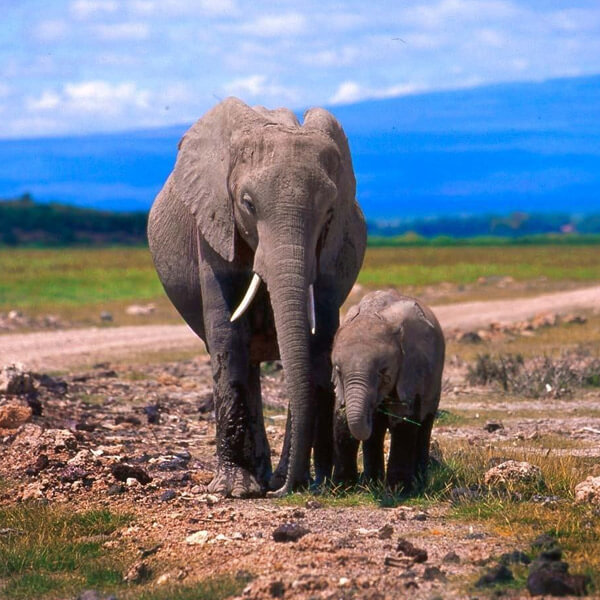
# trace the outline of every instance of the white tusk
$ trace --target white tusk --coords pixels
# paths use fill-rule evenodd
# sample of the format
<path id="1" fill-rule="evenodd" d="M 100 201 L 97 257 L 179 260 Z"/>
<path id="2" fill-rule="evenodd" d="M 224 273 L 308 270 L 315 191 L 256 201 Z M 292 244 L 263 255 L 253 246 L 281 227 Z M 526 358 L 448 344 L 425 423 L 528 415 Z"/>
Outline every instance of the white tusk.
<path id="1" fill-rule="evenodd" d="M 310 284 L 308 290 L 309 294 L 308 303 L 309 301 L 308 311 L 308 315 L 311 332 L 314 335 L 316 332 L 316 321 L 315 310 L 314 293 L 314 289 L 313 284 Z"/>
<path id="2" fill-rule="evenodd" d="M 257 292 L 261 282 L 261 278 L 258 274 L 254 273 L 252 279 L 244 297 L 238 307 L 232 315 L 230 319 L 230 323 L 234 321 L 244 314 L 254 298 Z"/>

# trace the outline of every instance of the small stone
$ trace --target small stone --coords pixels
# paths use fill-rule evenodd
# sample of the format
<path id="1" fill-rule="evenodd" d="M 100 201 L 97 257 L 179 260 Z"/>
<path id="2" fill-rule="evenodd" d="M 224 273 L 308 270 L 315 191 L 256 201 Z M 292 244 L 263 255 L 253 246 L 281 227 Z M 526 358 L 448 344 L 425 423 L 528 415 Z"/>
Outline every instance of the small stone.
<path id="1" fill-rule="evenodd" d="M 155 312 L 157 306 L 153 303 L 144 305 L 140 305 L 134 304 L 127 307 L 125 311 L 127 315 L 138 316 L 146 316 L 150 315 Z"/>
<path id="2" fill-rule="evenodd" d="M 494 422 L 490 421 L 485 424 L 483 428 L 489 433 L 492 433 L 499 430 L 504 429 L 504 427 L 502 423 L 498 422 Z"/>
<path id="3" fill-rule="evenodd" d="M 340 577 L 338 584 L 341 587 L 345 587 L 351 584 L 351 580 L 349 578 L 345 577 Z"/>
<path id="4" fill-rule="evenodd" d="M 142 485 L 146 485 L 152 481 L 152 477 L 147 474 L 145 470 L 138 466 L 129 465 L 125 463 L 116 463 L 111 466 L 111 474 L 119 481 L 125 482 L 128 478 L 133 478 L 140 482 Z"/>
<path id="5" fill-rule="evenodd" d="M 391 538 L 394 532 L 394 529 L 392 525 L 388 523 L 388 524 L 383 525 L 378 531 L 378 538 L 383 540 Z"/>
<path id="6" fill-rule="evenodd" d="M 320 502 L 316 500 L 307 500 L 305 506 L 307 509 L 314 510 L 323 508 L 324 505 Z"/>
<path id="7" fill-rule="evenodd" d="M 552 536 L 548 534 L 544 533 L 536 537 L 531 544 L 533 548 L 539 550 L 551 548 L 558 545 L 556 539 Z"/>
<path id="8" fill-rule="evenodd" d="M 112 484 L 107 490 L 107 494 L 111 496 L 123 494 L 126 490 L 126 489 L 123 485 L 119 484 Z"/>
<path id="9" fill-rule="evenodd" d="M 49 460 L 47 454 L 40 454 L 36 459 L 33 465 L 26 469 L 26 474 L 32 476 L 38 475 L 41 471 L 47 468 L 49 464 Z"/>
<path id="10" fill-rule="evenodd" d="M 531 560 L 528 555 L 523 552 L 519 550 L 514 550 L 513 552 L 507 553 L 502 554 L 499 559 L 499 563 L 507 566 L 511 564 L 522 564 L 527 565 L 531 563 Z"/>
<path id="11" fill-rule="evenodd" d="M 452 551 L 450 551 L 443 557 L 442 562 L 446 563 L 447 564 L 459 564 L 461 561 L 460 557 L 456 552 Z"/>
<path id="12" fill-rule="evenodd" d="M 521 461 L 509 460 L 489 469 L 485 474 L 484 479 L 485 484 L 489 486 L 500 487 L 517 484 L 536 484 L 542 482 L 542 474 L 540 468 L 527 462 Z"/>
<path id="13" fill-rule="evenodd" d="M 60 477 L 62 482 L 74 482 L 85 478 L 89 475 L 86 470 L 82 468 L 77 466 L 69 465 L 62 471 Z"/>
<path id="14" fill-rule="evenodd" d="M 0 429 L 16 429 L 25 423 L 31 420 L 32 416 L 32 410 L 29 406 L 11 402 L 11 403 L 0 406 Z"/>
<path id="15" fill-rule="evenodd" d="M 572 575 L 568 573 L 568 563 L 560 561 L 549 561 L 542 559 L 538 559 L 531 565 L 527 581 L 527 588 L 532 596 L 544 595 L 559 596 L 573 595 L 574 596 L 582 596 L 586 594 L 586 589 L 589 582 L 589 577 L 582 575 Z"/>
<path id="16" fill-rule="evenodd" d="M 269 587 L 269 592 L 272 597 L 276 598 L 280 598 L 284 596 L 285 590 L 285 585 L 281 580 L 278 580 L 270 582 Z"/>
<path id="17" fill-rule="evenodd" d="M 418 512 L 413 516 L 412 520 L 417 521 L 425 521 L 429 518 L 428 517 L 427 513 L 423 512 Z"/>
<path id="18" fill-rule="evenodd" d="M 160 420 L 160 408 L 158 404 L 149 405 L 144 407 L 143 410 L 146 415 L 148 424 L 159 424 Z"/>
<path id="19" fill-rule="evenodd" d="M 479 344 L 483 341 L 481 336 L 475 331 L 467 331 L 465 332 L 460 332 L 457 336 L 457 341 L 463 343 Z"/>
<path id="20" fill-rule="evenodd" d="M 310 532 L 308 529 L 296 523 L 284 523 L 274 530 L 272 535 L 275 542 L 295 542 L 302 537 Z"/>
<path id="21" fill-rule="evenodd" d="M 206 544 L 210 536 L 209 532 L 205 530 L 201 530 L 190 535 L 185 538 L 186 543 L 189 545 L 202 545 Z"/>
<path id="22" fill-rule="evenodd" d="M 167 489 L 161 494 L 160 499 L 161 502 L 168 502 L 176 498 L 176 494 L 175 490 L 171 489 Z"/>
<path id="23" fill-rule="evenodd" d="M 585 503 L 600 506 L 600 476 L 589 476 L 575 487 L 575 499 L 577 503 Z"/>
<path id="24" fill-rule="evenodd" d="M 132 566 L 129 570 L 125 576 L 123 580 L 127 583 L 138 584 L 142 583 L 148 580 L 151 576 L 152 572 L 148 565 L 143 561 L 139 561 Z"/>
<path id="25" fill-rule="evenodd" d="M 110 312 L 106 311 L 102 311 L 99 316 L 100 316 L 100 320 L 103 322 L 112 322 L 113 320 L 113 316 Z"/>
<path id="26" fill-rule="evenodd" d="M 0 394 L 13 395 L 21 395 L 35 392 L 35 388 L 33 375 L 27 371 L 24 365 L 18 362 L 14 362 L 6 365 L 0 368 Z"/>
<path id="27" fill-rule="evenodd" d="M 446 577 L 444 572 L 440 568 L 436 566 L 429 566 L 424 569 L 423 575 L 423 579 L 426 581 L 446 581 Z"/>
<path id="28" fill-rule="evenodd" d="M 426 550 L 419 548 L 415 546 L 409 541 L 403 538 L 399 538 L 397 547 L 397 551 L 413 559 L 415 563 L 421 563 L 426 562 L 428 558 L 428 554 Z"/>
<path id="29" fill-rule="evenodd" d="M 505 583 L 514 579 L 513 572 L 501 563 L 490 569 L 475 583 L 475 587 L 485 587 L 492 586 L 498 583 Z"/>

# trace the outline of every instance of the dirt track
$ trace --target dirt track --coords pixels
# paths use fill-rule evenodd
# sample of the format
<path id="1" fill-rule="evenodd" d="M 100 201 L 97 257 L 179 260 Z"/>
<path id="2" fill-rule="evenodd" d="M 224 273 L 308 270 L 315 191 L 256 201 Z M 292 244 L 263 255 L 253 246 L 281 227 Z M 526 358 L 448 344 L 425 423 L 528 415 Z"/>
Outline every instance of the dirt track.
<path id="1" fill-rule="evenodd" d="M 30 368 L 45 369 L 59 368 L 74 364 L 78 364 L 157 350 L 203 349 L 203 345 L 186 325 L 143 325 L 136 326 L 77 329 L 0 336 L 0 364 L 16 361 L 25 362 Z M 444 329 L 469 329 L 481 327 L 495 321 L 507 323 L 521 321 L 543 312 L 564 313 L 576 310 L 597 309 L 600 305 L 600 285 L 570 291 L 546 294 L 530 298 L 460 303 L 433 307 Z"/>

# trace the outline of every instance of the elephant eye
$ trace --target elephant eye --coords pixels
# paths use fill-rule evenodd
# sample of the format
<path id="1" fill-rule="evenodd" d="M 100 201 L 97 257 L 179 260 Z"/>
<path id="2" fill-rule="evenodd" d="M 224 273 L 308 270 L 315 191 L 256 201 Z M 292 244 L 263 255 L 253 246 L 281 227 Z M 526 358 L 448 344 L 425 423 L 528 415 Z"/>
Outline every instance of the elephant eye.
<path id="1" fill-rule="evenodd" d="M 341 374 L 341 370 L 340 366 L 336 364 L 335 366 L 334 364 L 334 368 L 336 372 L 338 375 Z"/>
<path id="2" fill-rule="evenodd" d="M 250 213 L 255 214 L 256 210 L 253 202 L 249 194 L 245 192 L 242 196 L 241 201 L 242 204 Z"/>

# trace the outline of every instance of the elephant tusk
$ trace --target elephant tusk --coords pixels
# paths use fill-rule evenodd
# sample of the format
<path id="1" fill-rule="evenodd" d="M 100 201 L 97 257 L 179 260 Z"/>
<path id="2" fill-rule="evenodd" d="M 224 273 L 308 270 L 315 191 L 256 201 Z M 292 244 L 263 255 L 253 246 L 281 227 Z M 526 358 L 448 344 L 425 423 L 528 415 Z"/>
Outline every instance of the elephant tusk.
<path id="1" fill-rule="evenodd" d="M 258 274 L 254 273 L 252 279 L 244 297 L 241 302 L 237 309 L 235 310 L 230 319 L 230 323 L 234 321 L 244 314 L 254 298 L 257 292 L 261 282 L 261 278 Z"/>
<path id="2" fill-rule="evenodd" d="M 316 321 L 315 310 L 314 293 L 314 289 L 313 284 L 310 284 L 308 289 L 309 295 L 308 302 L 309 300 L 308 315 L 311 332 L 314 335 L 316 332 Z"/>

